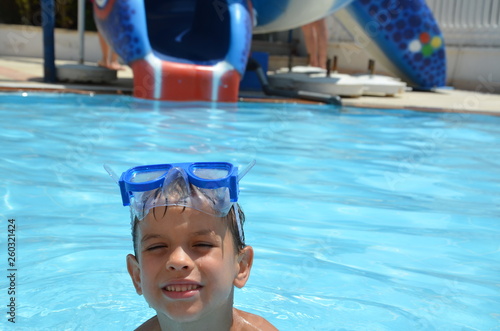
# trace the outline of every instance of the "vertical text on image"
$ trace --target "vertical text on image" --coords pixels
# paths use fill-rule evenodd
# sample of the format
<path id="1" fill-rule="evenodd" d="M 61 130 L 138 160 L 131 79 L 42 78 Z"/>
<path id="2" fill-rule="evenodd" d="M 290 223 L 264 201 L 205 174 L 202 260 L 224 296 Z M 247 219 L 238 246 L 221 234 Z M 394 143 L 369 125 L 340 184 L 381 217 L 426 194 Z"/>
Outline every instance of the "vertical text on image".
<path id="1" fill-rule="evenodd" d="M 8 321 L 15 324 L 16 312 L 16 279 L 17 275 L 16 260 L 16 223 L 15 219 L 9 219 L 7 223 L 7 267 L 6 271 L 7 275 L 6 278 L 8 279 L 7 294 L 8 294 L 7 313 L 6 311 Z"/>

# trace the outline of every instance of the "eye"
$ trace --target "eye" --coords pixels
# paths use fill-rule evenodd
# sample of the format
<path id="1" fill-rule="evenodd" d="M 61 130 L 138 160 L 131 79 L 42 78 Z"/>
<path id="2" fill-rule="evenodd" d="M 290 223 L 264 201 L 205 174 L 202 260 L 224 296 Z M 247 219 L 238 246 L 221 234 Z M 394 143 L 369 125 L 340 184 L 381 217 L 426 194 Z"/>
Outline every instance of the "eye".
<path id="1" fill-rule="evenodd" d="M 194 246 L 195 247 L 205 248 L 209 248 L 214 247 L 214 244 L 207 242 L 197 242 L 199 243 L 195 243 Z"/>
<path id="2" fill-rule="evenodd" d="M 168 247 L 167 246 L 163 244 L 156 244 L 146 248 L 145 250 L 148 251 L 152 251 L 164 248 Z"/>

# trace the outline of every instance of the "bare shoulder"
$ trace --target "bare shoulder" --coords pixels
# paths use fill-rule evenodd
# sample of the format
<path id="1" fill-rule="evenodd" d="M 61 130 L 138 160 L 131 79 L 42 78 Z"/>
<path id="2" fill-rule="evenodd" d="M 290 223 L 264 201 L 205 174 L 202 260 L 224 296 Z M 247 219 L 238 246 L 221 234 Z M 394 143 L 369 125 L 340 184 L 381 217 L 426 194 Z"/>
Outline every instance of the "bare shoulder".
<path id="1" fill-rule="evenodd" d="M 158 321 L 157 316 L 154 316 L 135 329 L 135 331 L 160 331 L 161 329 Z"/>
<path id="2" fill-rule="evenodd" d="M 272 325 L 269 321 L 260 316 L 243 311 L 233 308 L 233 325 L 230 331 L 278 331 L 278 329 Z"/>

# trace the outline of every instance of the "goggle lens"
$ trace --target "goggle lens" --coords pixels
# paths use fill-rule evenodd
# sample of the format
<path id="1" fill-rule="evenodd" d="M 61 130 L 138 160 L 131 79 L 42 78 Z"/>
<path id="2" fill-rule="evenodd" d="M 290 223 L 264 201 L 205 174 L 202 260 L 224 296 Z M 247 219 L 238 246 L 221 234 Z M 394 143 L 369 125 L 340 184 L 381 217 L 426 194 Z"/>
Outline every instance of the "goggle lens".
<path id="1" fill-rule="evenodd" d="M 141 183 L 148 182 L 154 180 L 155 180 L 166 174 L 167 171 L 163 170 L 152 170 L 150 171 L 146 171 L 136 172 L 131 176 L 132 177 L 128 180 L 133 183 Z"/>
<path id="2" fill-rule="evenodd" d="M 226 177 L 229 175 L 229 171 L 226 169 L 216 169 L 198 168 L 194 168 L 192 171 L 194 175 L 200 178 L 205 179 L 221 179 Z"/>

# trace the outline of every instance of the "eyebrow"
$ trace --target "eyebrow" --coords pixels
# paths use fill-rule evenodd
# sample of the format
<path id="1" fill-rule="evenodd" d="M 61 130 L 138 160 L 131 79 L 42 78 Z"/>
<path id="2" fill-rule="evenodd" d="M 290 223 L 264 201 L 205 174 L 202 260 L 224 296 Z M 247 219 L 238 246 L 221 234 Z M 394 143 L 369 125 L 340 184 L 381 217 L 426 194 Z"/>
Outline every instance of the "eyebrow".
<path id="1" fill-rule="evenodd" d="M 152 239 L 161 238 L 162 236 L 158 234 L 147 234 L 143 236 L 141 240 L 141 244 L 142 244 L 148 240 Z"/>
<path id="2" fill-rule="evenodd" d="M 191 233 L 191 235 L 217 235 L 215 231 L 210 229 L 204 229 L 202 230 L 196 231 Z"/>

